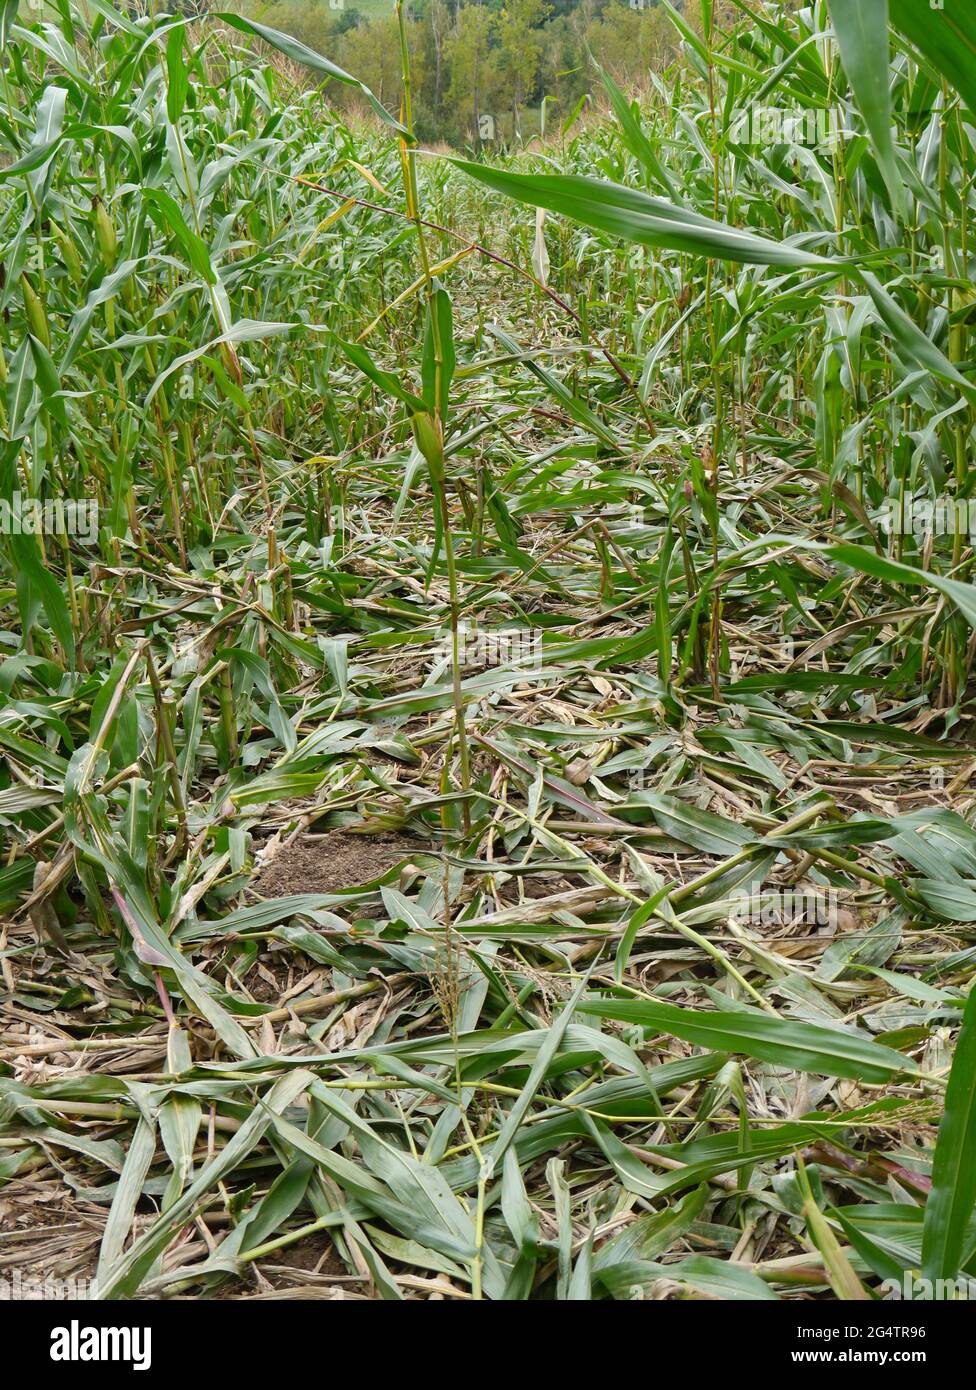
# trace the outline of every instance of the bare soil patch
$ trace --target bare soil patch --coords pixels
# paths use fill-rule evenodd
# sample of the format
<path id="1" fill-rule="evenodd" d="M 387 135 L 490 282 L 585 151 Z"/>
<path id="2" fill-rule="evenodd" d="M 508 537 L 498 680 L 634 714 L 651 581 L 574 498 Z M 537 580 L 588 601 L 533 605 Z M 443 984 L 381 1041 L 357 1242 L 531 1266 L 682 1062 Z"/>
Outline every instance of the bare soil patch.
<path id="1" fill-rule="evenodd" d="M 397 863 L 416 854 L 430 851 L 430 846 L 421 841 L 390 832 L 365 836 L 334 830 L 324 835 L 302 835 L 289 845 L 282 846 L 254 879 L 253 885 L 263 898 L 276 898 L 298 893 L 329 893 L 356 887 L 373 881 Z"/>

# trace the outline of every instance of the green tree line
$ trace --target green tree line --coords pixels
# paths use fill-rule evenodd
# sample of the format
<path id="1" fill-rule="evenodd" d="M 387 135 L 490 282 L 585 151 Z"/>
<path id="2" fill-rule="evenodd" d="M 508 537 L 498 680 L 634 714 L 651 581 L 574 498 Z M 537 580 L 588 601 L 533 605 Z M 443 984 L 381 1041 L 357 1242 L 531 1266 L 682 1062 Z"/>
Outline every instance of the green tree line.
<path id="1" fill-rule="evenodd" d="M 679 53 L 679 37 L 665 10 L 652 0 L 459 0 L 416 0 L 409 6 L 407 30 L 411 61 L 415 118 L 418 134 L 427 141 L 442 140 L 459 147 L 527 140 L 541 132 L 543 104 L 547 128 L 565 124 L 582 109 L 595 82 L 590 53 L 626 88 L 639 90 L 647 85 L 650 72 L 665 68 Z M 364 81 L 387 107 L 395 111 L 401 96 L 399 41 L 392 0 L 283 0 L 270 6 L 252 7 L 249 12 L 262 22 L 289 33 L 322 52 Z M 347 93 L 335 92 L 336 104 L 350 105 Z"/>

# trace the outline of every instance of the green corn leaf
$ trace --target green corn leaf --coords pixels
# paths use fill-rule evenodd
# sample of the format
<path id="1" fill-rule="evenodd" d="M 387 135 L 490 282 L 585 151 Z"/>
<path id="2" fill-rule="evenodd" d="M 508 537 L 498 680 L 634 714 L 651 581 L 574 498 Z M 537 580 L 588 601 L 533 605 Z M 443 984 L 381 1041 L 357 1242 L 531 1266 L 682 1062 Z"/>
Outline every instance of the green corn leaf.
<path id="1" fill-rule="evenodd" d="M 917 1064 L 892 1050 L 849 1031 L 793 1020 L 743 1012 L 706 1012 L 660 1003 L 603 998 L 583 1000 L 578 1007 L 580 1012 L 626 1022 L 675 1036 L 714 1051 L 743 1053 L 786 1068 L 832 1076 L 880 1082 L 917 1071 Z"/>
<path id="2" fill-rule="evenodd" d="M 952 1278 L 959 1274 L 963 1255 L 970 1252 L 967 1232 L 976 1204 L 976 990 L 970 989 L 950 1074 L 934 1157 L 931 1191 L 925 1209 L 922 1249 L 922 1272 L 927 1279 Z"/>

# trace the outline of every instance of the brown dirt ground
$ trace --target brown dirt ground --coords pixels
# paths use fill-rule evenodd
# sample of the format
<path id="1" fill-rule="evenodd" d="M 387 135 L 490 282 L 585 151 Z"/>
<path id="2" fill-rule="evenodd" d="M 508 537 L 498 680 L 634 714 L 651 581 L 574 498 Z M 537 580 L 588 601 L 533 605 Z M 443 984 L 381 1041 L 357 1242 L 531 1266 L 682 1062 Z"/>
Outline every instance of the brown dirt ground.
<path id="1" fill-rule="evenodd" d="M 251 883 L 262 898 L 275 898 L 297 893 L 329 893 L 351 888 L 373 881 L 399 861 L 431 849 L 423 842 L 388 831 L 366 836 L 340 831 L 333 831 L 323 835 L 302 835 L 291 844 L 280 848 Z"/>
<path id="2" fill-rule="evenodd" d="M 11 1282 L 18 1271 L 23 1281 L 93 1280 L 107 1210 L 80 1199 L 43 1177 L 15 1177 L 0 1190 L 0 1285 Z"/>

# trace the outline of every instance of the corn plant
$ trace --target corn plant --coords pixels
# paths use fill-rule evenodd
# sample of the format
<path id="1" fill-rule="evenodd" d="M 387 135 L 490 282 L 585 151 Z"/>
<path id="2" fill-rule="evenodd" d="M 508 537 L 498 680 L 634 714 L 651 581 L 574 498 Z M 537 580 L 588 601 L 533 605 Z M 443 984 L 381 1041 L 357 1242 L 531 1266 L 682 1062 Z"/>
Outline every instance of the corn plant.
<path id="1" fill-rule="evenodd" d="M 42 13 L 2 7 L 0 626 L 0 1183 L 51 1264 L 31 1207 L 39 1191 L 69 1220 L 79 1192 L 98 1218 L 60 1251 L 58 1273 L 94 1278 L 104 1299 L 344 1285 L 367 1297 L 531 1300 L 879 1298 L 892 1289 L 964 1298 L 976 1276 L 973 752 L 973 252 L 976 24 L 964 0 L 817 0 L 807 8 L 738 0 L 739 19 L 703 0 L 695 17 L 663 0 L 681 55 L 635 100 L 594 55 L 590 115 L 547 116 L 551 142 L 493 158 L 429 152 L 418 141 L 407 11 L 396 5 L 402 104 L 395 111 L 327 56 L 245 14 L 134 14 L 101 0 L 59 0 Z M 340 115 L 328 98 L 338 88 L 362 110 Z"/>

